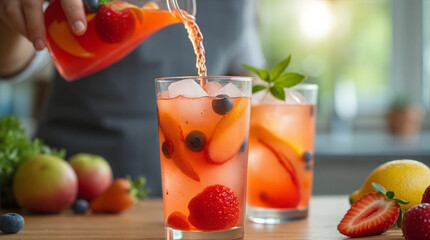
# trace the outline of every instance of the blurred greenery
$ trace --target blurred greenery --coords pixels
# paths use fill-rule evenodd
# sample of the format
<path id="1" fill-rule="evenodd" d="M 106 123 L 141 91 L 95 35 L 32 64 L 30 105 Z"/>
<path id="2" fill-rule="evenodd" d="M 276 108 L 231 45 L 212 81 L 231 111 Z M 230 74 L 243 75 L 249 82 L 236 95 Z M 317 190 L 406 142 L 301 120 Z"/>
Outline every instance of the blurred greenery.
<path id="1" fill-rule="evenodd" d="M 358 96 L 380 97 L 388 92 L 388 88 L 390 69 L 391 47 L 391 29 L 390 0 L 356 0 L 352 1 L 334 0 L 305 1 L 301 0 L 259 0 L 259 7 L 261 40 L 269 68 L 289 54 L 293 56 L 290 69 L 303 73 L 309 77 L 308 82 L 316 82 L 319 86 L 319 109 L 322 114 L 331 115 L 334 87 L 335 81 L 342 79 L 352 80 L 356 86 Z"/>

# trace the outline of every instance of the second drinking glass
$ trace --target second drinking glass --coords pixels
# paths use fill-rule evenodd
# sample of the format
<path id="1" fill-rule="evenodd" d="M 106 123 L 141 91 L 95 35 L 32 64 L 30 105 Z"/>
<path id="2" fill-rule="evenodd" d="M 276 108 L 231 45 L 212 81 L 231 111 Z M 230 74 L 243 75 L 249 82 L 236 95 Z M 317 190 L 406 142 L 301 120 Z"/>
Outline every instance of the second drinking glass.
<path id="1" fill-rule="evenodd" d="M 251 221 L 259 223 L 276 223 L 287 220 L 307 217 L 308 207 L 312 189 L 314 158 L 314 145 L 317 91 L 317 84 L 301 84 L 291 88 L 285 89 L 286 101 L 278 100 L 269 93 L 259 92 L 253 96 L 249 145 L 248 186 L 247 194 L 248 212 L 248 217 Z"/>

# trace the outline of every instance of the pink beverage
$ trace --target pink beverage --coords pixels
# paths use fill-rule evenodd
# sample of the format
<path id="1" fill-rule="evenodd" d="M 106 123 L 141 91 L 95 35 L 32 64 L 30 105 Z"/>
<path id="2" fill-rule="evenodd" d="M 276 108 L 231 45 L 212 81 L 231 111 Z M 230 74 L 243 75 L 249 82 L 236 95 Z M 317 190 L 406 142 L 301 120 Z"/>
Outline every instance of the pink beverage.
<path id="1" fill-rule="evenodd" d="M 314 153 L 315 122 L 316 114 L 315 104 L 317 85 L 303 84 L 297 86 L 292 90 L 300 101 L 296 103 L 292 102 L 287 104 L 259 103 L 253 104 L 252 108 L 249 147 L 250 146 L 249 154 L 247 202 L 248 206 L 248 217 L 254 222 L 274 223 L 289 219 L 306 217 L 312 190 L 313 171 L 314 161 L 313 157 Z"/>
<path id="2" fill-rule="evenodd" d="M 250 104 L 250 78 L 240 77 L 180 77 L 156 79 L 159 128 L 159 139 L 163 192 L 164 212 L 167 239 L 237 239 L 243 237 L 243 227 L 245 216 L 245 201 L 247 154 L 247 141 L 249 130 Z M 191 97 L 173 93 L 167 89 L 177 83 L 184 84 L 199 89 L 204 96 L 198 97 Z M 237 95 L 232 93 L 224 95 L 217 94 L 212 88 L 225 89 L 234 85 Z M 216 94 L 206 94 L 206 90 L 210 89 Z"/>

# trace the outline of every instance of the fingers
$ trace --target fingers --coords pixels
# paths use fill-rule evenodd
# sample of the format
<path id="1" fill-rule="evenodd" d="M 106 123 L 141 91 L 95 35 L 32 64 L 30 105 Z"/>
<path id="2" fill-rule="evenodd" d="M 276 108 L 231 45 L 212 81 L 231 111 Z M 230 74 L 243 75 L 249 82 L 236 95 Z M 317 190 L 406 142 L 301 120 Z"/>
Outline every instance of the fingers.
<path id="1" fill-rule="evenodd" d="M 25 22 L 29 40 L 33 43 L 35 50 L 41 50 L 45 47 L 46 37 L 45 32 L 45 28 L 43 16 L 43 0 L 22 0 L 22 5 L 25 18 Z"/>
<path id="2" fill-rule="evenodd" d="M 23 13 L 21 9 L 21 6 L 20 1 L 2 1 L 0 0 L 0 18 L 11 27 L 26 37 L 29 38 L 26 27 L 25 26 L 25 21 Z"/>
<path id="3" fill-rule="evenodd" d="M 87 24 L 85 17 L 85 14 L 83 5 L 82 0 L 60 0 L 68 22 L 72 30 L 75 34 L 80 35 L 84 34 L 86 30 Z"/>

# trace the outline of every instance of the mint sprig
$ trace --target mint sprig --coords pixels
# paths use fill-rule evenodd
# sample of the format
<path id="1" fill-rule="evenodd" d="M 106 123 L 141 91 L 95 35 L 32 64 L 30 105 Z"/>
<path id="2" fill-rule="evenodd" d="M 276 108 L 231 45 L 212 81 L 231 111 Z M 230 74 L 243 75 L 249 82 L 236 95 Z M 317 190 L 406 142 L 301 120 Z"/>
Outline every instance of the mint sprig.
<path id="1" fill-rule="evenodd" d="M 386 191 L 384 187 L 376 183 L 372 182 L 372 185 L 375 190 L 383 194 L 388 199 L 394 200 L 395 201 L 400 204 L 408 204 L 411 202 L 400 199 L 396 198 L 394 198 L 395 194 L 393 191 Z M 405 212 L 401 207 L 400 210 L 399 216 L 396 223 L 397 227 L 401 228 L 401 226 L 402 220 Z"/>
<path id="2" fill-rule="evenodd" d="M 290 72 L 284 73 L 291 61 L 291 54 L 288 57 L 275 65 L 274 68 L 270 71 L 266 68 L 258 68 L 247 64 L 243 64 L 242 66 L 254 73 L 262 80 L 268 84 L 262 85 L 263 84 L 254 85 L 252 89 L 252 93 L 255 93 L 264 90 L 268 91 L 275 97 L 281 100 L 285 100 L 285 95 L 284 88 L 289 88 L 294 86 L 302 82 L 306 79 L 306 76 L 298 73 Z"/>

